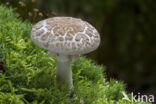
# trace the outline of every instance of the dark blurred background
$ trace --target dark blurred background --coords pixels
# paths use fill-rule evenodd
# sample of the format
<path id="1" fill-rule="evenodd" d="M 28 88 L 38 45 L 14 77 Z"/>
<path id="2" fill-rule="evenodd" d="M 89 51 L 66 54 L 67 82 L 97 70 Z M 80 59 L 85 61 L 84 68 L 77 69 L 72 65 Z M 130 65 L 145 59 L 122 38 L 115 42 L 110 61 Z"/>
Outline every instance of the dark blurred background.
<path id="1" fill-rule="evenodd" d="M 156 95 L 156 19 L 156 0 L 0 0 L 0 4 L 17 8 L 16 16 L 23 19 L 23 20 L 27 20 L 34 24 L 38 21 L 43 19 L 55 16 L 70 16 L 80 18 L 92 24 L 99 32 L 101 36 L 101 44 L 99 48 L 95 51 L 86 56 L 94 60 L 99 64 L 105 65 L 107 67 L 106 74 L 107 79 L 112 78 L 123 81 L 127 84 L 127 88 L 129 92 L 133 91 L 134 92 L 143 94 Z"/>

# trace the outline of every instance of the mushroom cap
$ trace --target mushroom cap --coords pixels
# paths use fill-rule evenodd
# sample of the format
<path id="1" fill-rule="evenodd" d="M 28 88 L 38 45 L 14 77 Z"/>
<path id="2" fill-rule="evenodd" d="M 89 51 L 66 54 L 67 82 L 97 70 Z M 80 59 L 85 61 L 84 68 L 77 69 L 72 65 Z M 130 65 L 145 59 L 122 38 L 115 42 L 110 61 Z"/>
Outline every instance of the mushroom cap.
<path id="1" fill-rule="evenodd" d="M 83 54 L 88 53 L 94 50 L 99 47 L 100 41 L 100 36 L 96 29 L 93 26 L 86 22 L 80 19 L 69 17 L 54 17 L 52 18 L 46 19 L 39 22 L 35 25 L 33 26 L 31 34 L 31 37 L 35 44 L 39 45 L 42 48 L 46 49 L 51 52 L 64 54 L 67 55 L 72 55 Z"/>

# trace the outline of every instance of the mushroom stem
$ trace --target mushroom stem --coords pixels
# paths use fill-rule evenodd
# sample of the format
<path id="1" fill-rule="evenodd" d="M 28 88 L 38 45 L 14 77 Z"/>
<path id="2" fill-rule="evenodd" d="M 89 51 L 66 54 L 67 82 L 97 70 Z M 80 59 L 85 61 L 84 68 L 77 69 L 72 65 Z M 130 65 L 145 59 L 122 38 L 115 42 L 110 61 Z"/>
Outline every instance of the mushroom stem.
<path id="1" fill-rule="evenodd" d="M 72 72 L 71 66 L 72 62 L 74 62 L 78 59 L 80 55 L 67 55 L 56 53 L 49 51 L 48 54 L 53 57 L 55 57 L 57 61 L 56 76 L 56 80 L 59 85 L 59 87 L 62 87 L 63 85 L 67 85 L 69 89 L 72 89 L 73 87 Z"/>
<path id="2" fill-rule="evenodd" d="M 67 85 L 69 89 L 72 89 L 73 87 L 72 73 L 71 66 L 71 61 L 70 60 L 66 61 L 61 61 L 57 60 L 57 64 L 56 75 L 56 79 L 57 83 L 61 86 L 63 85 Z"/>

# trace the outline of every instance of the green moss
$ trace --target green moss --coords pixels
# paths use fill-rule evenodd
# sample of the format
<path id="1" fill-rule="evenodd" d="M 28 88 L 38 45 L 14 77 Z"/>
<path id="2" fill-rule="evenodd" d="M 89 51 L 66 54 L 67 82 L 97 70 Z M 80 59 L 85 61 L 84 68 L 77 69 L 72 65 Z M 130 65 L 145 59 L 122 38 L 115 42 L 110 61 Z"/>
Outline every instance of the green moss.
<path id="1" fill-rule="evenodd" d="M 0 73 L 0 104 L 47 104 L 100 104 L 133 104 L 130 102 L 121 100 L 123 96 L 122 93 L 124 91 L 124 84 L 120 82 L 113 80 L 109 81 L 109 82 L 105 80 L 103 72 L 106 69 L 102 66 L 97 65 L 90 60 L 83 57 L 79 58 L 76 62 L 72 64 L 73 72 L 74 86 L 73 96 L 69 95 L 68 90 L 61 91 L 57 88 L 55 80 L 55 75 L 56 63 L 55 59 L 49 57 L 46 51 L 40 48 L 33 43 L 30 38 L 31 24 L 27 22 L 23 22 L 15 17 L 13 13 L 13 9 L 9 9 L 3 6 L 0 6 L 0 48 L 1 46 L 0 53 L 1 53 L 0 57 L 0 61 L 5 63 L 3 68 L 5 69 L 5 73 Z M 138 102 L 134 104 L 139 104 Z"/>

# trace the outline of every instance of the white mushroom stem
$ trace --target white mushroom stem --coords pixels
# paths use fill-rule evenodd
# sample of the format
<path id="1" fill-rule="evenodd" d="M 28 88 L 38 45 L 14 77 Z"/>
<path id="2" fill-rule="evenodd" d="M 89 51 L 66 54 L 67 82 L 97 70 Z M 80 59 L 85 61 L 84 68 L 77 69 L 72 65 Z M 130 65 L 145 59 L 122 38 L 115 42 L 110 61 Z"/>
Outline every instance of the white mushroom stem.
<path id="1" fill-rule="evenodd" d="M 60 85 L 64 84 L 68 86 L 70 90 L 71 89 L 73 88 L 73 86 L 72 73 L 71 66 L 71 62 L 69 61 L 65 61 L 63 62 L 58 60 L 57 63 L 56 76 L 56 80 Z"/>
<path id="2" fill-rule="evenodd" d="M 78 59 L 79 55 L 72 55 L 74 56 L 70 55 L 66 55 L 50 52 L 48 52 L 50 56 L 52 56 L 56 58 L 57 60 L 56 76 L 56 80 L 59 85 L 64 86 L 62 85 L 67 85 L 69 89 L 72 89 L 73 87 L 72 72 L 71 66 L 72 62 L 76 61 Z"/>

